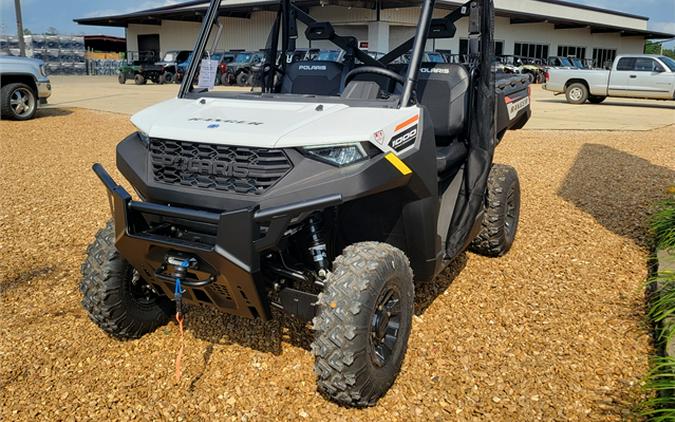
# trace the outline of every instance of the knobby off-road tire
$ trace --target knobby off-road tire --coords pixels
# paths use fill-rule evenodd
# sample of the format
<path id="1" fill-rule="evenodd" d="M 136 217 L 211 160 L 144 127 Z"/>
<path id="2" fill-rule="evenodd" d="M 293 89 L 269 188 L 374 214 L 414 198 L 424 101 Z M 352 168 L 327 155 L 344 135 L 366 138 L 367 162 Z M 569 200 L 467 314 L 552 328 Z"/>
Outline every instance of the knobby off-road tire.
<path id="1" fill-rule="evenodd" d="M 126 82 L 126 75 L 123 73 L 119 73 L 118 76 L 118 80 L 119 84 L 125 84 Z"/>
<path id="2" fill-rule="evenodd" d="M 470 250 L 481 255 L 492 257 L 498 257 L 507 253 L 512 245 L 517 231 L 520 207 L 520 187 L 517 172 L 513 167 L 507 165 L 495 164 L 490 171 L 488 182 L 485 214 L 484 214 L 480 233 L 471 243 Z"/>
<path id="3" fill-rule="evenodd" d="M 140 279 L 134 280 L 134 270 L 115 248 L 113 224 L 109 222 L 105 227 L 97 233 L 94 242 L 88 247 L 86 259 L 82 265 L 81 270 L 83 276 L 80 287 L 83 297 L 82 304 L 92 321 L 108 334 L 119 339 L 136 339 L 167 323 L 175 311 L 175 306 L 168 298 L 158 296 L 140 284 L 144 282 Z"/>
<path id="4" fill-rule="evenodd" d="M 136 85 L 145 85 L 147 82 L 146 78 L 142 75 L 140 74 L 136 74 L 134 77 L 134 81 Z"/>
<path id="5" fill-rule="evenodd" d="M 589 93 L 588 89 L 585 84 L 581 83 L 571 83 L 566 89 L 565 95 L 568 102 L 572 104 L 583 104 L 587 101 L 589 97 Z"/>
<path id="6" fill-rule="evenodd" d="M 160 84 L 173 84 L 174 82 L 174 77 L 173 73 L 169 72 L 166 72 L 160 75 L 158 80 Z"/>
<path id="7" fill-rule="evenodd" d="M 250 76 L 249 74 L 245 72 L 240 72 L 236 77 L 236 82 L 238 86 L 242 87 L 247 86 L 250 82 Z"/>
<path id="8" fill-rule="evenodd" d="M 362 407 L 373 405 L 384 395 L 394 382 L 400 370 L 406 350 L 411 327 L 414 302 L 413 276 L 408 259 L 402 251 L 388 244 L 373 242 L 364 242 L 347 247 L 335 261 L 323 291 L 319 296 L 317 316 L 313 320 L 315 335 L 311 350 L 315 356 L 315 369 L 319 391 L 331 399 L 343 405 Z"/>

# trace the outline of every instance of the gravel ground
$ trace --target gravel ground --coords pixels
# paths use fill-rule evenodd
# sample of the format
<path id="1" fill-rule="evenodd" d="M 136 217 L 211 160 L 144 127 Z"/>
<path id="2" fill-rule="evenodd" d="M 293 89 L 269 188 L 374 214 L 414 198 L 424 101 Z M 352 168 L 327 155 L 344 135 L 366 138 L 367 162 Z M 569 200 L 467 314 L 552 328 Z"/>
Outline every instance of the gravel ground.
<path id="1" fill-rule="evenodd" d="M 639 395 L 638 388 L 651 348 L 644 317 L 642 284 L 647 274 L 646 217 L 652 204 L 675 179 L 675 127 L 640 133 L 606 132 L 522 132 L 510 134 L 498 150 L 498 161 L 514 165 L 520 173 L 523 195 L 520 232 L 513 249 L 504 259 L 488 259 L 467 253 L 432 284 L 419 288 L 409 351 L 398 381 L 377 407 L 364 410 L 345 409 L 325 401 L 315 390 L 309 330 L 287 318 L 265 323 L 238 319 L 197 308 L 188 316 L 183 381 L 176 386 L 173 379 L 178 330 L 173 323 L 138 341 L 120 342 L 107 337 L 89 321 L 79 303 L 79 268 L 86 246 L 109 216 L 103 188 L 88 168 L 96 160 L 113 169 L 115 143 L 133 129 L 125 116 L 80 110 L 41 111 L 41 118 L 25 123 L 0 122 L 0 295 L 0 420 L 70 419 L 204 419 L 323 418 L 352 419 L 611 420 L 624 418 Z"/>

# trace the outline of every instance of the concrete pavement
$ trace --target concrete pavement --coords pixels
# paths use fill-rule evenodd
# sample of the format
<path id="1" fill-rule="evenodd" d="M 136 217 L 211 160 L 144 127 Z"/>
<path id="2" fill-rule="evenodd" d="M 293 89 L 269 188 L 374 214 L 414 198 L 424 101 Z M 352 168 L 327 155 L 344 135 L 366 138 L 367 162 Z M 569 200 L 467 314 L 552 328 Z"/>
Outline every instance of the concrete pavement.
<path id="1" fill-rule="evenodd" d="M 648 130 L 675 124 L 675 101 L 658 101 L 608 98 L 603 104 L 597 105 L 588 104 L 580 105 L 567 104 L 563 95 L 557 96 L 550 92 L 542 90 L 540 85 L 532 85 L 533 103 L 533 117 L 524 129 L 544 130 Z M 141 86 L 135 86 L 131 80 L 124 85 L 119 84 L 115 76 L 52 76 L 53 94 L 49 101 L 49 107 L 60 108 L 77 107 L 131 115 L 153 104 L 175 97 L 178 90 L 178 85 L 155 85 L 151 83 Z M 249 90 L 235 87 L 226 89 L 241 90 Z"/>

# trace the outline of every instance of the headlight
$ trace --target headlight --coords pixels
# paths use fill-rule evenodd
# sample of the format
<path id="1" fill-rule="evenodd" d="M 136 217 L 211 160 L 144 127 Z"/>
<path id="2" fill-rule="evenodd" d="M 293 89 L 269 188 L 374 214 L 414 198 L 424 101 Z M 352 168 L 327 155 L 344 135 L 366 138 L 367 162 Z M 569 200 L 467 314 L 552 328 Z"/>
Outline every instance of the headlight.
<path id="1" fill-rule="evenodd" d="M 150 142 L 150 138 L 149 138 L 148 134 L 141 130 L 137 128 L 137 133 L 139 137 L 145 146 L 149 146 Z"/>
<path id="2" fill-rule="evenodd" d="M 353 143 L 349 144 L 329 145 L 302 147 L 303 154 L 304 153 L 312 158 L 340 167 L 354 164 L 367 159 L 368 155 L 361 143 Z"/>

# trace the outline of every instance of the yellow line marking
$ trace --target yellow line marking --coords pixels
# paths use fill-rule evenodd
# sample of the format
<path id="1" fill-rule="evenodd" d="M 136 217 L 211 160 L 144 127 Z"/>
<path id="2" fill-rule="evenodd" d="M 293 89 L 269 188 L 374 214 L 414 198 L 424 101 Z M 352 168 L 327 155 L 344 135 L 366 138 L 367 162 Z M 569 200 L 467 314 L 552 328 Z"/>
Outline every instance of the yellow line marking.
<path id="1" fill-rule="evenodd" d="M 400 159 L 394 154 L 393 153 L 389 153 L 385 155 L 385 157 L 392 165 L 404 175 L 408 175 L 412 173 L 412 170 Z"/>

